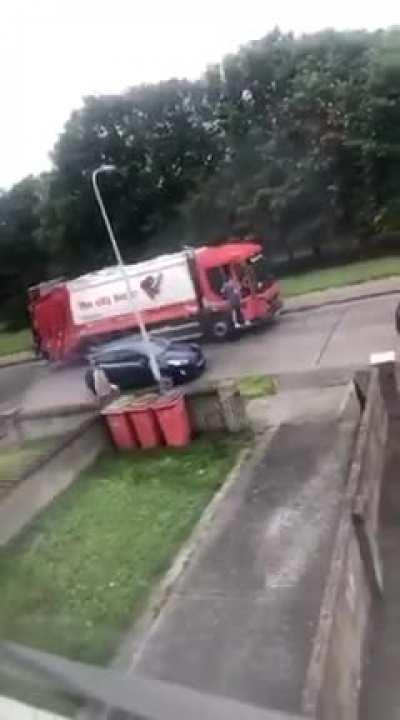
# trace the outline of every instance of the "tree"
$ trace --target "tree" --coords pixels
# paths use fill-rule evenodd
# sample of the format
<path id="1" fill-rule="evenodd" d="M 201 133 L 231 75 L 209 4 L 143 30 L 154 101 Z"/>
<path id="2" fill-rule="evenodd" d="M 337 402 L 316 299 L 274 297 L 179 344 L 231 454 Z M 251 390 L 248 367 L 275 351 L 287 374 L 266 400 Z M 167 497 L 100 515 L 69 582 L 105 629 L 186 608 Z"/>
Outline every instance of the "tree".
<path id="1" fill-rule="evenodd" d="M 40 209 L 42 198 L 42 179 L 29 176 L 17 184 L 8 192 L 3 192 L 0 196 L 0 288 L 1 316 L 11 327 L 17 327 L 26 323 L 25 307 L 26 303 L 26 290 L 28 286 L 42 280 L 45 274 L 47 265 L 47 253 L 40 243 L 38 235 L 40 224 Z"/>
<path id="2" fill-rule="evenodd" d="M 215 128 L 209 118 L 210 113 L 201 84 L 195 84 L 184 81 L 173 80 L 154 86 L 143 86 L 131 89 L 123 95 L 86 98 L 83 109 L 72 115 L 53 153 L 53 157 L 56 167 L 50 187 L 45 230 L 50 240 L 55 234 L 64 253 L 63 263 L 74 272 L 79 267 L 94 268 L 109 260 L 107 240 L 92 193 L 90 178 L 93 169 L 103 162 L 116 164 L 119 172 L 111 177 L 102 177 L 101 181 L 105 199 L 113 219 L 117 234 L 127 258 L 132 259 L 141 252 L 144 241 L 155 234 L 166 224 L 174 220 L 178 208 L 192 188 L 211 172 L 219 151 Z"/>
<path id="3" fill-rule="evenodd" d="M 377 43 L 381 42 L 380 35 L 363 32 L 339 33 L 330 31 L 295 39 L 276 30 L 261 40 L 244 47 L 239 53 L 226 59 L 223 74 L 225 81 L 219 89 L 219 115 L 222 119 L 227 146 L 223 162 L 209 187 L 199 189 L 192 198 L 189 215 L 214 218 L 225 225 L 250 227 L 267 238 L 270 249 L 278 253 L 285 249 L 291 259 L 297 246 L 309 247 L 319 260 L 325 246 L 348 240 L 349 235 L 373 229 L 377 214 L 371 211 L 371 195 L 379 186 L 375 166 L 372 171 L 369 145 L 373 134 L 378 132 L 365 119 L 371 117 L 371 96 L 377 93 L 372 83 Z"/>

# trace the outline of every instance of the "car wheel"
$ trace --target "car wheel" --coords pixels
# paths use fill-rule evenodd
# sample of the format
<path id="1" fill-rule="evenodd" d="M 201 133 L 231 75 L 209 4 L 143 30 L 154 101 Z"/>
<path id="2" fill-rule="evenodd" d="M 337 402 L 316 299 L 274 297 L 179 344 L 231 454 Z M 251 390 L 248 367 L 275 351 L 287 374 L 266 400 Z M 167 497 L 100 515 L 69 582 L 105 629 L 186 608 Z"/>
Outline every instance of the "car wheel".
<path id="1" fill-rule="evenodd" d="M 395 314 L 395 324 L 396 330 L 399 334 L 400 332 L 400 303 L 399 303 L 396 309 Z"/>
<path id="2" fill-rule="evenodd" d="M 85 374 L 85 383 L 90 392 L 95 395 L 96 394 L 95 389 L 94 378 L 93 371 L 92 369 L 88 369 Z"/>

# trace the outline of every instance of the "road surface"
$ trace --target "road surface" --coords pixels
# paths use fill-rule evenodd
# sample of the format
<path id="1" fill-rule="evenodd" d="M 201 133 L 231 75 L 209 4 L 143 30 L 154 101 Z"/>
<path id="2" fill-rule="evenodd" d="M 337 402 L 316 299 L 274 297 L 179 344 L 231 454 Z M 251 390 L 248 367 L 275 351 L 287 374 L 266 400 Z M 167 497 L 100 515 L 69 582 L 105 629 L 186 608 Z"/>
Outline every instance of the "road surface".
<path id="1" fill-rule="evenodd" d="M 257 372 L 276 373 L 303 371 L 318 368 L 340 367 L 367 364 L 371 352 L 396 350 L 400 343 L 394 328 L 394 311 L 398 301 L 397 296 L 388 296 L 311 310 L 305 312 L 284 314 L 275 324 L 265 329 L 250 333 L 235 342 L 205 346 L 208 362 L 207 378 L 213 379 Z M 17 366 L 0 370 L 0 405 L 21 401 L 25 409 L 31 410 L 56 404 L 65 405 L 90 399 L 83 382 L 84 371 L 83 367 L 53 368 L 41 363 Z"/>

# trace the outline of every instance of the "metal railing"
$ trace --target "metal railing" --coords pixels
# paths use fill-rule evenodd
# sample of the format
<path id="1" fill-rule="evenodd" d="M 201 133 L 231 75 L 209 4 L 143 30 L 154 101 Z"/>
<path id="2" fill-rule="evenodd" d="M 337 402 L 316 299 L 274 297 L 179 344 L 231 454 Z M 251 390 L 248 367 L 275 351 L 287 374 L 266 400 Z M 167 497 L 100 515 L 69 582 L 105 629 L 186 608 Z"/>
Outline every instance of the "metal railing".
<path id="1" fill-rule="evenodd" d="M 269 720 L 302 720 L 299 717 L 239 702 L 233 699 L 210 695 L 179 685 L 163 682 L 130 672 L 87 665 L 11 643 L 1 643 L 0 648 L 0 671 L 3 675 L 9 671 L 11 666 L 22 672 L 29 671 L 32 676 L 38 676 L 50 683 L 55 690 L 78 700 L 82 706 L 95 703 L 96 710 L 93 716 L 105 720 Z"/>

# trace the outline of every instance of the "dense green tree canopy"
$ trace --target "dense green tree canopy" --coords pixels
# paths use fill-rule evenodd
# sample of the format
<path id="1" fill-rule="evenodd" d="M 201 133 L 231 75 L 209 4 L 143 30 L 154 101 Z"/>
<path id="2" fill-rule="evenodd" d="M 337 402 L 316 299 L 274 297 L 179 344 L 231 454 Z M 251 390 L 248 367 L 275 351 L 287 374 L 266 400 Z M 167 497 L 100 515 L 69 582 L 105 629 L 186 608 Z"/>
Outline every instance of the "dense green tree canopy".
<path id="1" fill-rule="evenodd" d="M 131 88 L 121 95 L 90 97 L 70 116 L 53 151 L 53 172 L 38 178 L 29 177 L 0 195 L 0 241 L 1 293 L 4 309 L 30 283 L 55 273 L 80 273 L 112 261 L 106 235 L 91 188 L 91 173 L 101 162 L 116 164 L 118 173 L 100 177 L 102 192 L 125 257 L 130 260 L 180 247 L 184 243 L 211 243 L 231 234 L 259 233 L 270 253 L 293 258 L 300 250 L 312 253 L 317 262 L 329 246 L 365 247 L 371 237 L 383 232 L 400 232 L 400 198 L 398 188 L 400 169 L 400 29 L 372 33 L 327 31 L 298 38 L 277 30 L 225 58 L 221 66 L 210 66 L 199 81 L 176 80 Z"/>
<path id="2" fill-rule="evenodd" d="M 30 176 L 15 185 L 9 192 L 0 194 L 0 306 L 1 312 L 0 317 L 6 317 L 11 326 L 25 320 L 24 307 L 21 298 L 25 299 L 25 290 L 31 284 L 39 281 L 48 270 L 48 254 L 41 245 L 40 234 L 40 216 L 43 200 L 43 193 L 44 181 Z"/>

